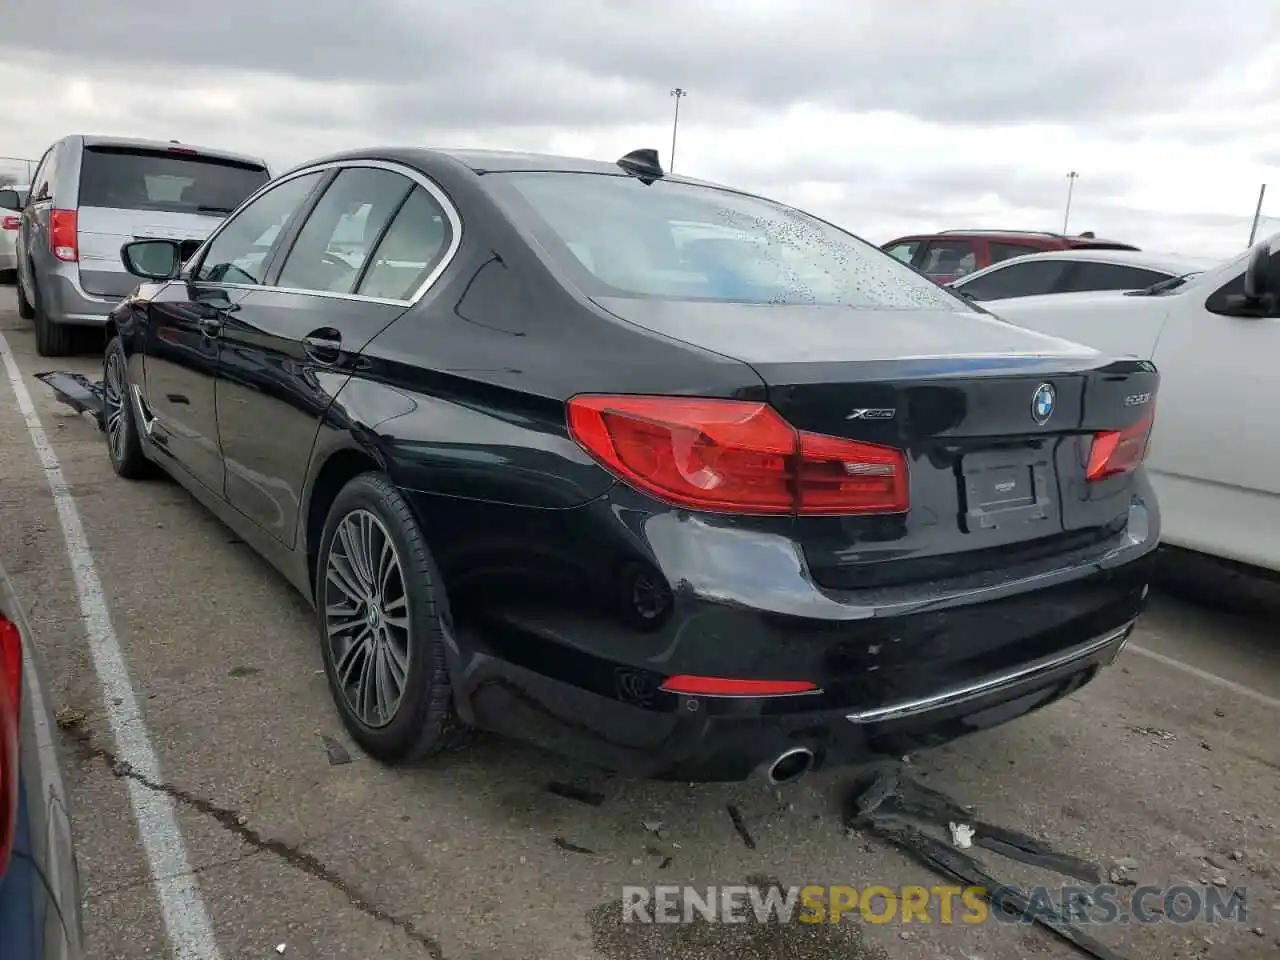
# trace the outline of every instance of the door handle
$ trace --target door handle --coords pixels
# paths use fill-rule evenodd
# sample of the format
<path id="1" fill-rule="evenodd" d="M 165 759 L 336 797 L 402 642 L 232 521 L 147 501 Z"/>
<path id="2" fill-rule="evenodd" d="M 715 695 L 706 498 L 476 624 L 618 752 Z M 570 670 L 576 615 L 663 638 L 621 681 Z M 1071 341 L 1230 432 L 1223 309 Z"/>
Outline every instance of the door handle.
<path id="1" fill-rule="evenodd" d="M 223 326 L 221 321 L 215 317 L 204 317 L 199 320 L 199 326 L 201 331 L 204 336 L 212 339 L 220 335 Z"/>
<path id="2" fill-rule="evenodd" d="M 340 355 L 341 347 L 341 334 L 336 330 L 324 328 L 310 332 L 302 341 L 305 353 L 312 359 L 322 363 L 331 363 L 337 360 Z"/>

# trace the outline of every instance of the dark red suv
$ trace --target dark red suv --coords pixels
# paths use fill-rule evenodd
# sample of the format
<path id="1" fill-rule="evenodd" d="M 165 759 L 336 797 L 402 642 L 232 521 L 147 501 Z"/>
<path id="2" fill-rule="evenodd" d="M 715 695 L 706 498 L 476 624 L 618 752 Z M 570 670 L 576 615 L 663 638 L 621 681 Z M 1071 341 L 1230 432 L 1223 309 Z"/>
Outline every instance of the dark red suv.
<path id="1" fill-rule="evenodd" d="M 1127 243 L 1097 239 L 1091 232 L 1070 236 L 1048 232 L 993 230 L 949 230 L 936 234 L 916 235 L 901 237 L 883 245 L 881 249 L 921 271 L 937 282 L 946 284 L 975 271 L 1009 258 L 1033 253 L 1074 249 L 1105 249 L 1134 251 L 1140 249 Z"/>

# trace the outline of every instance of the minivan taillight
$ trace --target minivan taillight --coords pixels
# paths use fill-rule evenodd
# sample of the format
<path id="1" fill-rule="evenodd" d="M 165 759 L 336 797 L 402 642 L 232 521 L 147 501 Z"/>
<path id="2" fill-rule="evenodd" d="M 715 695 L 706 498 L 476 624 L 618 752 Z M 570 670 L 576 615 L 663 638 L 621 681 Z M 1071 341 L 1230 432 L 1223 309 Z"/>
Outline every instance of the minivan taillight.
<path id="1" fill-rule="evenodd" d="M 1155 409 L 1153 399 L 1149 408 L 1139 420 L 1122 430 L 1101 432 L 1094 434 L 1085 476 L 1088 481 L 1097 481 L 1113 476 L 1132 472 L 1144 461 L 1148 449 L 1151 431 L 1154 424 Z"/>
<path id="2" fill-rule="evenodd" d="M 909 508 L 907 461 L 900 449 L 797 430 L 769 405 L 757 402 L 683 397 L 584 395 L 571 398 L 567 405 L 570 435 L 601 464 L 640 490 L 664 502 L 696 510 L 763 515 L 853 515 L 903 513 Z"/>
<path id="3" fill-rule="evenodd" d="M 57 259 L 67 262 L 75 262 L 78 258 L 77 223 L 77 212 L 73 210 L 62 210 L 56 209 L 51 211 L 50 250 Z"/>
<path id="4" fill-rule="evenodd" d="M 18 231 L 20 223 L 20 217 L 15 215 L 5 215 L 0 221 L 0 228 L 7 231 Z"/>
<path id="5" fill-rule="evenodd" d="M 18 810 L 19 736 L 22 666 L 22 640 L 16 625 L 0 613 L 0 877 L 7 871 L 14 843 Z"/>

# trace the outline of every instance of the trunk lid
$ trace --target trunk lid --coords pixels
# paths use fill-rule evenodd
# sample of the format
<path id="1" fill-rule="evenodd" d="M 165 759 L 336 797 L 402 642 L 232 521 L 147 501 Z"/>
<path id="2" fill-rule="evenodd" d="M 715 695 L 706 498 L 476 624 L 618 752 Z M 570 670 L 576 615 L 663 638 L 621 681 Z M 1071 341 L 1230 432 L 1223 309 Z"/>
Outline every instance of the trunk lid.
<path id="1" fill-rule="evenodd" d="M 1086 470 L 1095 433 L 1129 427 L 1152 410 L 1159 381 L 1155 368 L 1140 360 L 1111 360 L 1090 348 L 1022 329 L 985 314 L 965 311 L 869 311 L 823 307 L 601 299 L 600 305 L 631 323 L 748 362 L 764 380 L 770 404 L 797 429 L 895 447 L 907 452 L 911 507 L 906 514 L 853 517 L 801 517 L 794 530 L 815 580 L 826 587 L 852 589 L 963 577 L 1079 549 L 1119 535 L 1127 518 L 1134 477 L 1132 472 L 1089 483 Z"/>

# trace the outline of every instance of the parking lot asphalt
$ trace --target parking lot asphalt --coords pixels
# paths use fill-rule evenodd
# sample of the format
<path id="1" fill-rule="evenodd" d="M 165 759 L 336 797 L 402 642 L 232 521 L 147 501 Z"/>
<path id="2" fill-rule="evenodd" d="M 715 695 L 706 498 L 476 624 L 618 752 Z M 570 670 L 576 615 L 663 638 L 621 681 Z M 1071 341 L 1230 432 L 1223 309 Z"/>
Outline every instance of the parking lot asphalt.
<path id="1" fill-rule="evenodd" d="M 420 768 L 388 770 L 363 756 L 345 737 L 328 696 L 308 607 L 271 569 L 173 482 L 116 479 L 95 424 L 61 405 L 33 374 L 55 368 L 98 376 L 97 355 L 50 361 L 36 356 L 30 324 L 16 317 L 12 287 L 0 287 L 0 328 L 67 485 L 62 518 L 10 382 L 0 383 L 0 540 L 4 565 L 24 598 L 63 733 L 83 880 L 87 936 L 97 960 L 149 957 L 506 960 L 692 960 L 871 958 L 986 960 L 1087 956 L 1041 929 L 991 921 L 984 925 L 849 921 L 837 925 L 621 924 L 622 885 L 731 885 L 766 876 L 785 884 L 938 885 L 947 882 L 867 833 L 847 830 L 842 815 L 855 779 L 851 770 L 826 770 L 776 791 L 759 782 L 707 786 L 622 780 L 582 769 L 519 744 L 488 738 Z M 975 818 L 1034 834 L 1062 851 L 1120 867 L 1141 885 L 1220 884 L 1248 889 L 1244 922 L 1123 924 L 1089 929 L 1097 939 L 1128 958 L 1259 958 L 1280 950 L 1280 588 L 1249 583 L 1249 606 L 1232 602 L 1238 581 L 1192 571 L 1174 597 L 1160 591 L 1119 663 L 1075 696 L 1024 719 L 908 760 L 917 779 L 975 808 Z M 63 529 L 68 502 L 79 518 L 128 676 L 108 676 L 85 631 L 83 558 L 74 572 Z M 983 853 L 992 873 L 1026 885 L 1076 882 Z M 130 743 L 150 743 L 158 769 L 126 763 L 112 720 Z M 196 931 L 185 953 L 172 952 L 169 929 Z M 551 792 L 551 782 L 578 785 L 591 803 Z M 139 704 L 136 716 L 123 716 L 122 681 Z M 162 813 L 176 815 L 177 831 L 168 832 Z M 1212 585 L 1187 597 L 1185 583 Z"/>

